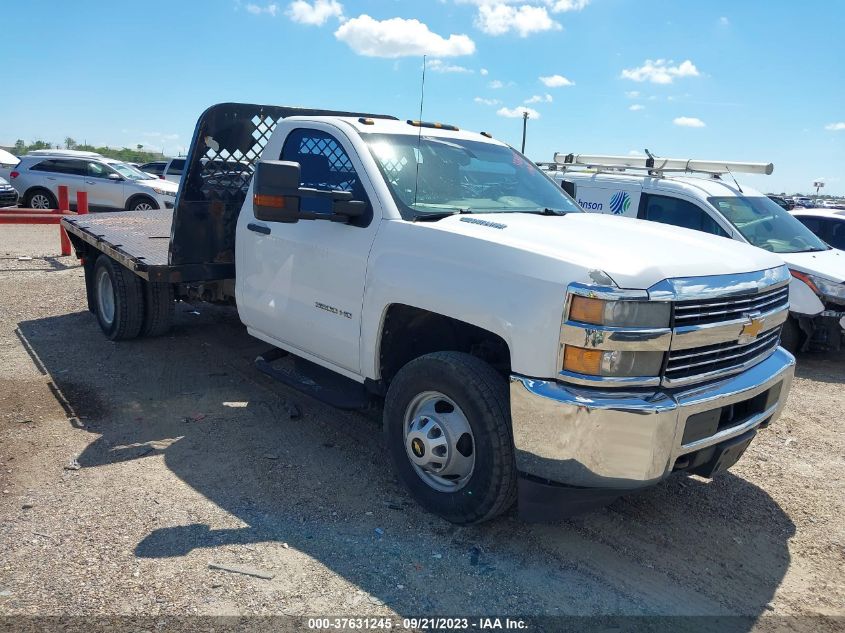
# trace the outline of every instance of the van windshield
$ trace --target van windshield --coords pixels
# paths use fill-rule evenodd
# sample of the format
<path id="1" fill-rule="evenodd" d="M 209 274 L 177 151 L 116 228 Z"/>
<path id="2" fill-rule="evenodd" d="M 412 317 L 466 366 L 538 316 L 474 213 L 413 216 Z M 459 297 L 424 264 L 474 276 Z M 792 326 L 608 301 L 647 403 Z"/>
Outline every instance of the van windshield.
<path id="1" fill-rule="evenodd" d="M 777 253 L 791 253 L 829 250 L 829 246 L 822 241 L 799 221 L 767 197 L 756 197 L 736 196 L 734 197 L 709 197 L 709 201 L 742 235 L 752 245 Z"/>
<path id="2" fill-rule="evenodd" d="M 555 213 L 582 212 L 577 204 L 559 187 L 526 158 L 509 147 L 496 144 L 462 139 L 411 135 L 365 134 L 365 139 L 388 184 L 404 218 L 411 219 L 457 212 L 512 212 Z"/>

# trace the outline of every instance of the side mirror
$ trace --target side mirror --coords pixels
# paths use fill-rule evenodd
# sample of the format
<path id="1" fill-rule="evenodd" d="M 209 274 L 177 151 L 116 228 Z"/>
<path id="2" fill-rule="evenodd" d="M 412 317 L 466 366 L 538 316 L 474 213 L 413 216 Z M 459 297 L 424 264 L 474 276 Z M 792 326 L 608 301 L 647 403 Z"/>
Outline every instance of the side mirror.
<path id="1" fill-rule="evenodd" d="M 300 181 L 300 165 L 295 162 L 270 160 L 257 162 L 253 182 L 253 209 L 255 218 L 259 220 L 287 223 L 296 223 L 300 218 L 300 198 L 298 194 Z"/>
<path id="2" fill-rule="evenodd" d="M 114 181 L 122 181 L 123 179 L 119 174 L 115 173 L 110 173 L 107 177 L 107 179 Z"/>

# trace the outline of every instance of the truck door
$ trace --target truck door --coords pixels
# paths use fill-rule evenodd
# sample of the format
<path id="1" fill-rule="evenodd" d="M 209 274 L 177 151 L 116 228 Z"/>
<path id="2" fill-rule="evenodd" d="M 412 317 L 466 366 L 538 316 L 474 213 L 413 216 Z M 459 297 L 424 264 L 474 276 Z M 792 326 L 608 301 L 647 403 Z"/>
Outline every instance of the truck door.
<path id="1" fill-rule="evenodd" d="M 381 216 L 376 194 L 353 145 L 345 135 L 332 126 L 316 123 L 303 127 L 301 122 L 279 122 L 275 135 L 285 135 L 280 155 L 268 154 L 275 143 L 270 143 L 264 157 L 298 162 L 301 166 L 301 185 L 317 189 L 351 191 L 355 198 L 369 203 L 368 215 L 349 224 L 318 220 L 302 220 L 291 225 L 254 219 L 251 205 L 247 204 L 239 218 L 236 252 L 237 279 L 236 290 L 239 313 L 243 322 L 260 338 L 326 361 L 357 376 L 360 371 L 359 344 L 363 295 L 368 256 Z M 330 213 L 330 204 L 326 199 L 302 198 L 301 210 Z"/>

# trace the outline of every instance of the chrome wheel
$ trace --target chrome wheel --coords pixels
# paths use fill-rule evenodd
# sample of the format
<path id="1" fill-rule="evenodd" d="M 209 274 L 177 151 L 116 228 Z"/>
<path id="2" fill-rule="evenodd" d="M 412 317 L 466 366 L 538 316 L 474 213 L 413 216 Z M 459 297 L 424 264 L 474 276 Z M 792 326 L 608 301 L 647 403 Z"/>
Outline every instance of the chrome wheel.
<path id="1" fill-rule="evenodd" d="M 52 208 L 51 199 L 45 194 L 41 193 L 37 193 L 32 195 L 30 201 L 31 207 L 37 209 L 42 209 L 44 210 Z"/>
<path id="2" fill-rule="evenodd" d="M 154 208 L 152 204 L 148 202 L 138 202 L 133 208 L 133 210 L 139 211 L 146 210 L 153 210 Z"/>
<path id="3" fill-rule="evenodd" d="M 109 326 L 114 322 L 115 312 L 115 297 L 111 277 L 106 269 L 101 269 L 98 273 L 96 287 L 98 312 L 103 321 Z"/>
<path id="4" fill-rule="evenodd" d="M 417 474 L 429 487 L 441 492 L 454 492 L 464 487 L 472 475 L 475 464 L 475 443 L 471 427 L 465 415 L 455 402 L 440 392 L 433 391 L 421 393 L 411 400 L 406 410 L 404 420 L 404 442 L 407 456 Z"/>

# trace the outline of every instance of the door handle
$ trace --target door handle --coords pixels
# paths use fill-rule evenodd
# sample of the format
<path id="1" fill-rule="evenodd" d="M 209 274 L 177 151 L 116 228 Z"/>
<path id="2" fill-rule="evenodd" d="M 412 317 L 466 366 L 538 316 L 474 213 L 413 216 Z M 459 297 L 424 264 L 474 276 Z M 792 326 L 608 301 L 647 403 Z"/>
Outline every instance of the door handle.
<path id="1" fill-rule="evenodd" d="M 271 228 L 267 226 L 259 224 L 253 223 L 248 223 L 247 228 L 250 230 L 261 234 L 268 235 L 271 233 Z"/>
<path id="2" fill-rule="evenodd" d="M 95 181 L 86 180 L 85 183 L 88 184 L 96 184 Z"/>
<path id="3" fill-rule="evenodd" d="M 49 176 L 45 179 L 49 180 L 54 181 L 57 179 L 54 177 L 49 177 Z"/>

